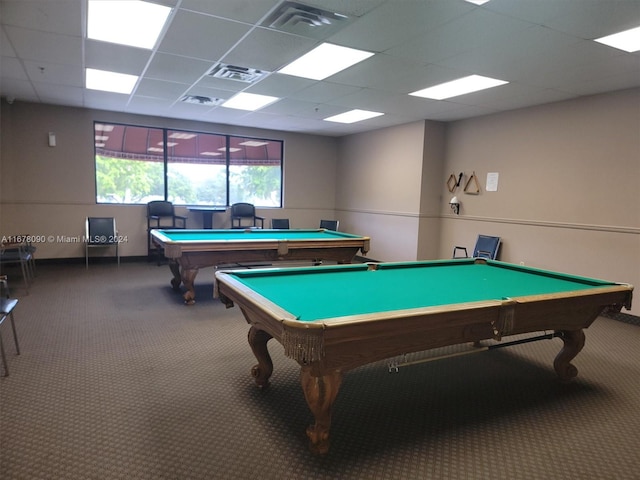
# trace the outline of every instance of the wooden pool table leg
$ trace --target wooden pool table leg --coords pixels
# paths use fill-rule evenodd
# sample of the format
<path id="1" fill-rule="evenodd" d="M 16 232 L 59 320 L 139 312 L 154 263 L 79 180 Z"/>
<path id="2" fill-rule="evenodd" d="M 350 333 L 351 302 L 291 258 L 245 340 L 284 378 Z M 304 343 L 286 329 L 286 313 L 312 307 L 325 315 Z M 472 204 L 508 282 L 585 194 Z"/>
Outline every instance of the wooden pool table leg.
<path id="1" fill-rule="evenodd" d="M 255 380 L 256 385 L 261 389 L 269 386 L 269 379 L 273 371 L 273 363 L 268 350 L 267 343 L 272 337 L 269 333 L 251 326 L 251 327 L 248 333 L 248 340 L 252 350 L 258 362 L 258 364 L 251 368 L 251 373 Z"/>
<path id="2" fill-rule="evenodd" d="M 187 290 L 183 295 L 184 300 L 186 305 L 191 305 L 195 303 L 195 297 L 194 282 L 198 272 L 198 268 L 183 268 L 177 260 L 170 260 L 169 267 L 173 275 L 171 282 L 172 288 L 178 292 L 182 283 Z"/>
<path id="3" fill-rule="evenodd" d="M 171 280 L 171 285 L 174 290 L 179 291 L 179 288 L 182 282 L 181 278 L 180 265 L 176 260 L 173 259 L 169 261 L 169 267 L 173 276 Z"/>
<path id="4" fill-rule="evenodd" d="M 342 379 L 342 372 L 337 370 L 328 372 L 324 372 L 319 376 L 314 376 L 312 366 L 303 366 L 301 370 L 301 383 L 303 391 L 309 407 L 315 418 L 315 424 L 309 426 L 306 431 L 307 435 L 310 440 L 310 449 L 313 453 L 320 454 L 326 454 L 329 449 L 329 433 L 331 422 L 331 410 L 339 390 Z"/>
<path id="5" fill-rule="evenodd" d="M 183 297 L 187 305 L 191 305 L 195 303 L 195 297 L 194 282 L 199 270 L 197 268 L 187 269 L 182 268 L 182 282 L 184 286 L 187 290 L 184 294 Z"/>
<path id="6" fill-rule="evenodd" d="M 566 381 L 573 379 L 577 376 L 578 370 L 570 361 L 575 358 L 585 345 L 585 335 L 582 329 L 579 330 L 567 331 L 562 331 L 560 337 L 564 344 L 561 350 L 554 360 L 554 368 L 561 380 Z"/>

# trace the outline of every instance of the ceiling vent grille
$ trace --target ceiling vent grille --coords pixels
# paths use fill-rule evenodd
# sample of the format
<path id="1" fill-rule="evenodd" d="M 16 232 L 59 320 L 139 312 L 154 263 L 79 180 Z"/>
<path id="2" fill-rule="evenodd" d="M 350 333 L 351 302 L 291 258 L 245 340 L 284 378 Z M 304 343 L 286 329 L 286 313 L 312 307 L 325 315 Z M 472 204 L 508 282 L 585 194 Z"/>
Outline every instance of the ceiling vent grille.
<path id="1" fill-rule="evenodd" d="M 269 72 L 262 71 L 257 69 L 224 64 L 219 64 L 207 74 L 212 77 L 238 81 L 248 83 L 253 83 L 259 80 L 268 74 Z"/>
<path id="2" fill-rule="evenodd" d="M 184 95 L 180 100 L 180 101 L 191 104 L 210 106 L 220 105 L 224 100 L 217 98 L 213 98 L 205 96 L 189 95 Z"/>
<path id="3" fill-rule="evenodd" d="M 322 39 L 334 34 L 348 24 L 351 20 L 348 16 L 319 8 L 310 6 L 297 2 L 287 0 L 281 3 L 267 18 L 261 25 L 265 27 L 316 39 Z"/>

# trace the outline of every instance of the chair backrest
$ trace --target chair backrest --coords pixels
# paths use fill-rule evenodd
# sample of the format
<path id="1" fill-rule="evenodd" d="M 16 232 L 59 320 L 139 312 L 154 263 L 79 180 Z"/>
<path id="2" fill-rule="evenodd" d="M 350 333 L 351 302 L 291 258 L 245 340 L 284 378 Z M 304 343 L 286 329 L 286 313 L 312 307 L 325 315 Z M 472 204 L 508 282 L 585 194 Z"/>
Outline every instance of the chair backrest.
<path id="1" fill-rule="evenodd" d="M 231 215 L 234 217 L 255 217 L 255 205 L 248 203 L 236 203 L 231 206 Z"/>
<path id="2" fill-rule="evenodd" d="M 493 236 L 479 235 L 473 252 L 473 257 L 476 258 L 480 257 L 495 260 L 497 257 L 501 239 L 498 237 Z"/>
<path id="3" fill-rule="evenodd" d="M 87 217 L 86 222 L 86 240 L 87 244 L 96 245 L 107 245 L 116 243 L 116 229 L 115 218 L 111 217 Z"/>
<path id="4" fill-rule="evenodd" d="M 320 223 L 320 228 L 323 228 L 328 230 L 337 231 L 338 229 L 339 221 L 337 220 L 321 220 Z"/>
<path id="5" fill-rule="evenodd" d="M 290 224 L 289 219 L 272 219 L 271 222 L 271 228 L 274 229 L 288 229 L 290 228 Z"/>
<path id="6" fill-rule="evenodd" d="M 175 212 L 174 207 L 172 203 L 168 201 L 152 201 L 147 204 L 148 214 L 149 217 L 153 216 L 162 217 L 173 217 Z"/>

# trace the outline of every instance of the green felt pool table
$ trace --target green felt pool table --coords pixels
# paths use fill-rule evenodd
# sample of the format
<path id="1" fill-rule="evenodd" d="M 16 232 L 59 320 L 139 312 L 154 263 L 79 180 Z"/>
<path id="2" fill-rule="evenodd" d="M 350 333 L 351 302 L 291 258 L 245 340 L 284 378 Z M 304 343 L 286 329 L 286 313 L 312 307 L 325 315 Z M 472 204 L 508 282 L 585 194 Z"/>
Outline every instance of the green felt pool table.
<path id="1" fill-rule="evenodd" d="M 358 366 L 404 354 L 469 342 L 481 350 L 480 341 L 489 340 L 492 346 L 511 343 L 501 339 L 512 335 L 549 331 L 563 340 L 563 347 L 554 361 L 554 370 L 563 381 L 577 376 L 577 368 L 570 363 L 583 347 L 585 338 L 583 331 L 606 309 L 631 308 L 632 286 L 487 260 L 463 259 L 459 260 L 378 264 L 358 264 L 304 268 L 216 272 L 220 299 L 229 307 L 237 303 L 250 326 L 249 343 L 258 361 L 252 372 L 258 387 L 266 387 L 274 368 L 266 344 L 273 337 L 284 346 L 285 354 L 300 363 L 302 389 L 316 423 L 306 429 L 312 451 L 323 454 L 328 451 L 331 410 L 345 372 Z"/>
<path id="2" fill-rule="evenodd" d="M 196 230 L 183 229 L 163 230 L 151 230 L 152 240 L 163 248 L 165 257 L 169 258 L 169 265 L 174 277 L 170 282 L 177 291 L 182 283 L 186 289 L 184 296 L 185 303 L 192 305 L 195 301 L 194 282 L 200 268 L 246 262 L 307 261 L 318 263 L 325 261 L 335 261 L 339 263 L 350 263 L 360 250 L 364 256 L 368 251 L 370 243 L 369 237 L 321 229 L 299 229 L 283 230 L 249 229 L 214 230 L 210 229 Z"/>

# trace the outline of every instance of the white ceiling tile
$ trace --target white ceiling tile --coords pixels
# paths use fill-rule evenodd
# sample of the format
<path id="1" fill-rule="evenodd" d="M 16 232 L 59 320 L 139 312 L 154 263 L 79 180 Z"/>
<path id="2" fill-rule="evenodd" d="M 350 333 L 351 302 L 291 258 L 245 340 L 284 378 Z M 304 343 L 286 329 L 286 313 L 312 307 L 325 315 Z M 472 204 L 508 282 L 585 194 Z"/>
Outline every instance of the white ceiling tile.
<path id="1" fill-rule="evenodd" d="M 9 26 L 5 26 L 5 31 L 17 55 L 24 60 L 42 61 L 52 63 L 57 63 L 69 65 L 81 65 L 83 60 L 82 51 L 82 40 L 80 37 L 68 36 Z"/>
<path id="2" fill-rule="evenodd" d="M 36 82 L 45 83 L 50 83 L 62 85 L 68 85 L 72 87 L 82 87 L 84 84 L 84 73 L 81 66 L 55 64 L 44 62 L 39 62 L 25 61 L 24 66 L 27 72 L 29 79 L 35 84 Z"/>
<path id="3" fill-rule="evenodd" d="M 311 102 L 324 103 L 356 92 L 362 89 L 362 87 L 358 87 L 334 83 L 330 81 L 319 81 L 321 82 L 316 82 L 301 90 L 293 92 L 290 96 L 292 98 L 301 99 L 305 99 Z"/>
<path id="4" fill-rule="evenodd" d="M 159 99 L 165 98 L 167 101 L 171 102 L 181 96 L 190 88 L 190 84 L 186 83 L 179 83 L 147 78 L 141 79 L 134 93 L 137 95 Z"/>
<path id="5" fill-rule="evenodd" d="M 231 1 L 217 0 L 181 0 L 180 8 L 184 10 L 190 10 L 196 12 L 204 13 L 218 17 L 231 19 L 250 24 L 258 22 L 276 5 L 281 1 L 279 0 L 262 0 L 258 1 L 248 0 L 235 0 Z"/>
<path id="6" fill-rule="evenodd" d="M 38 82 L 33 82 L 33 84 L 40 100 L 46 103 L 67 105 L 80 107 L 83 106 L 83 90 L 81 86 L 73 87 L 66 85 Z"/>
<path id="7" fill-rule="evenodd" d="M 84 92 L 84 103 L 85 107 L 115 111 L 124 111 L 125 108 L 129 100 L 129 95 L 120 94 L 87 89 Z"/>
<path id="8" fill-rule="evenodd" d="M 463 2 L 451 2 L 403 1 L 401 6 L 397 0 L 384 3 L 363 18 L 359 19 L 348 28 L 332 36 L 327 40 L 342 45 L 377 52 L 383 52 L 391 48 L 399 46 L 432 29 L 470 11 L 474 6 Z"/>
<path id="9" fill-rule="evenodd" d="M 158 48 L 160 52 L 200 59 L 215 61 L 222 57 L 249 31 L 250 26 L 236 22 L 201 14 L 180 10 L 171 23 Z"/>
<path id="10" fill-rule="evenodd" d="M 151 57 L 151 51 L 149 50 L 87 39 L 85 42 L 85 67 L 135 75 L 139 75 L 143 72 Z"/>
<path id="11" fill-rule="evenodd" d="M 0 14 L 3 24 L 44 32 L 54 33 L 63 35 L 81 37 L 83 24 L 83 0 L 39 0 L 17 1 L 1 1 L 0 6 Z"/>
<path id="12" fill-rule="evenodd" d="M 317 83 L 316 81 L 294 76 L 273 73 L 255 84 L 250 86 L 251 93 L 255 93 L 279 97 L 288 96 L 292 98 L 296 98 L 294 94 L 303 90 L 312 85 Z"/>
<path id="13" fill-rule="evenodd" d="M 399 58 L 384 54 L 377 54 L 357 64 L 326 79 L 332 82 L 342 84 L 383 89 L 389 91 L 395 91 L 402 82 L 407 78 L 414 78 L 423 72 L 424 67 L 404 58 Z"/>
<path id="14" fill-rule="evenodd" d="M 196 59 L 167 54 L 157 53 L 153 58 L 145 74 L 146 78 L 169 81 L 180 83 L 194 83 L 211 68 L 211 63 Z"/>
<path id="15" fill-rule="evenodd" d="M 274 72 L 309 51 L 315 46 L 315 41 L 263 28 L 256 28 L 240 42 L 237 46 L 220 60 L 224 63 Z"/>
<path id="16" fill-rule="evenodd" d="M 0 73 L 3 79 L 8 78 L 27 80 L 28 78 L 26 71 L 24 69 L 22 64 L 19 59 L 12 57 L 0 57 Z"/>
<path id="17" fill-rule="evenodd" d="M 0 56 L 5 57 L 15 57 L 17 56 L 4 30 L 5 29 L 0 29 Z"/>
<path id="18" fill-rule="evenodd" d="M 31 82 L 23 79 L 0 77 L 0 85 L 2 88 L 2 96 L 8 97 L 9 96 L 14 97 L 18 101 L 27 101 L 36 102 L 40 101 Z"/>

